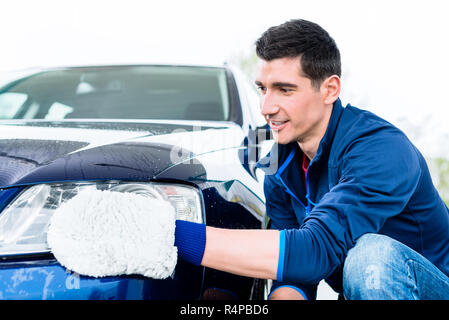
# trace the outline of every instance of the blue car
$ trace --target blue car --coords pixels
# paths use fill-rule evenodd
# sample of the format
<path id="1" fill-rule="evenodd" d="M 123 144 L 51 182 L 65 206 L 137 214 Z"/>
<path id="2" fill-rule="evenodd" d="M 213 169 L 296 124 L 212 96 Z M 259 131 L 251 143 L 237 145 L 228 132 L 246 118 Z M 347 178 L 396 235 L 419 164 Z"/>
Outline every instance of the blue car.
<path id="1" fill-rule="evenodd" d="M 83 276 L 61 266 L 52 254 L 46 240 L 46 232 L 53 212 L 63 203 L 83 190 L 108 190 L 137 193 L 168 200 L 176 210 L 177 218 L 204 223 L 211 226 L 231 228 L 265 228 L 265 210 L 263 190 L 263 174 L 254 165 L 273 143 L 263 131 L 265 121 L 259 112 L 257 92 L 238 71 L 226 65 L 218 67 L 171 65 L 117 65 L 111 66 L 69 67 L 31 70 L 3 81 L 0 88 L 0 299 L 262 299 L 266 293 L 266 284 L 262 280 L 237 276 L 179 261 L 172 276 L 161 281 L 137 275 L 97 278 Z"/>

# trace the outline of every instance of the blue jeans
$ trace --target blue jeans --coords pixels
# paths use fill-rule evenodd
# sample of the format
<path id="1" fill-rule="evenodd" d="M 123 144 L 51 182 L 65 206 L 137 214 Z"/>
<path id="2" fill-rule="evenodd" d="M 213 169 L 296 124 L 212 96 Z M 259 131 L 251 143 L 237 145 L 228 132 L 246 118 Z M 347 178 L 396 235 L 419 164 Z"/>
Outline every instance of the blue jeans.
<path id="1" fill-rule="evenodd" d="M 392 299 L 405 300 L 449 300 L 449 278 L 429 261 L 420 254 L 403 244 L 389 237 L 377 234 L 366 234 L 359 238 L 356 244 L 348 253 L 343 270 L 343 286 L 345 299 L 352 300 L 368 299 L 375 300 L 388 300 Z"/>

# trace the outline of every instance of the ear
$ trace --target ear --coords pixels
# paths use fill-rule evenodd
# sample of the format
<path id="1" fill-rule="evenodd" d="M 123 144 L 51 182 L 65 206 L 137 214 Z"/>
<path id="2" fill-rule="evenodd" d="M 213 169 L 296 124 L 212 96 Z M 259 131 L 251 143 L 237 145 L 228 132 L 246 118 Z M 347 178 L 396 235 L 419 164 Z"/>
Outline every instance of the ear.
<path id="1" fill-rule="evenodd" d="M 336 101 L 340 94 L 341 88 L 341 82 L 340 78 L 336 75 L 333 75 L 329 77 L 321 84 L 320 92 L 321 91 L 323 95 L 323 100 L 324 104 L 332 104 Z"/>

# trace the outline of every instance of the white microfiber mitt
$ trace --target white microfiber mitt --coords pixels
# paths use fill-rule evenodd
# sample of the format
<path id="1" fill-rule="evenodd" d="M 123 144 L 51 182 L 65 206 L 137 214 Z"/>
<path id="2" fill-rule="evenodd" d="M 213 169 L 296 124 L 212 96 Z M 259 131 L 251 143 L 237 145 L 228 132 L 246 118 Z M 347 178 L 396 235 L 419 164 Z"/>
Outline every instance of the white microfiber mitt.
<path id="1" fill-rule="evenodd" d="M 55 212 L 51 219 L 47 234 L 47 242 L 56 259 L 66 268 L 83 275 L 99 277 L 129 274 L 139 274 L 149 277 L 159 279 L 167 278 L 173 273 L 177 260 L 177 249 L 174 245 L 175 218 L 175 210 L 169 202 L 147 197 L 137 194 L 95 190 L 85 190 L 61 205 Z"/>

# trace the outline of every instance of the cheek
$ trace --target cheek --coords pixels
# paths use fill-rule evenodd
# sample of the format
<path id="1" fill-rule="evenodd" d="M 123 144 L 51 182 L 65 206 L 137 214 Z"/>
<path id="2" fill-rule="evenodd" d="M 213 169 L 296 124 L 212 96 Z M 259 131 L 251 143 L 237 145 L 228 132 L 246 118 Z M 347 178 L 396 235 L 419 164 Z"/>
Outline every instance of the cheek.
<path id="1" fill-rule="evenodd" d="M 295 101 L 292 103 L 286 104 L 285 110 L 290 121 L 291 125 L 295 127 L 302 124 L 308 116 L 308 112 L 306 108 L 301 104 L 300 104 Z"/>
<path id="2" fill-rule="evenodd" d="M 311 95 L 305 94 L 296 96 L 292 101 L 286 102 L 286 110 L 288 110 L 289 117 L 295 125 L 306 125 L 310 122 L 314 122 L 320 115 L 320 109 L 316 102 L 316 95 Z"/>

